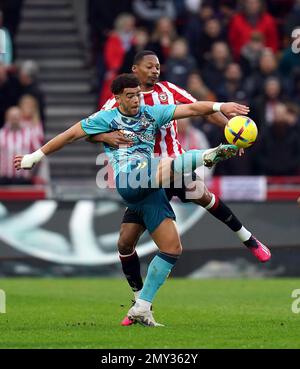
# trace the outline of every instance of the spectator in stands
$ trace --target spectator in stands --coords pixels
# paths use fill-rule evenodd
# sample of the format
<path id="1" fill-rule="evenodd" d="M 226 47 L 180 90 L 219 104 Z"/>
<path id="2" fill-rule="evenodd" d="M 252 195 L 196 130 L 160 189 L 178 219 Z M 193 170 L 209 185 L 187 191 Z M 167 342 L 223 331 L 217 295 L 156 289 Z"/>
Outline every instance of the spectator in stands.
<path id="1" fill-rule="evenodd" d="M 182 119 L 178 121 L 178 138 L 182 145 L 184 150 L 186 151 L 196 149 L 205 149 L 209 148 L 209 143 L 205 135 L 201 130 L 194 127 L 190 118 L 185 118 L 187 119 Z"/>
<path id="2" fill-rule="evenodd" d="M 135 17 L 128 13 L 123 13 L 118 16 L 115 20 L 114 29 L 110 34 L 107 39 L 104 46 L 104 58 L 106 70 L 105 74 L 103 87 L 100 96 L 99 107 L 103 105 L 111 95 L 110 87 L 113 79 L 118 75 L 123 65 L 126 53 L 130 50 L 132 46 L 134 41 L 135 23 Z"/>
<path id="3" fill-rule="evenodd" d="M 10 74 L 7 68 L 4 64 L 0 62 L 0 129 L 4 124 L 4 118 L 6 110 L 11 106 L 16 104 L 18 99 L 16 89 L 17 91 L 17 81 L 15 77 L 14 79 L 14 76 Z"/>
<path id="4" fill-rule="evenodd" d="M 236 12 L 237 2 L 236 0 L 218 0 L 218 4 L 217 6 L 218 12 L 218 16 L 223 26 L 227 29 L 230 22 Z"/>
<path id="5" fill-rule="evenodd" d="M 132 13 L 132 9 L 131 0 L 110 0 L 106 2 L 104 7 L 103 2 L 97 0 L 88 0 L 87 7 L 88 21 L 90 25 L 90 33 L 93 50 L 96 53 L 103 51 L 103 47 L 106 40 L 111 30 L 113 29 L 115 20 L 120 14 L 125 13 Z"/>
<path id="6" fill-rule="evenodd" d="M 21 99 L 19 103 L 19 107 L 21 112 L 21 118 L 22 126 L 26 128 L 29 133 L 32 145 L 32 146 L 37 148 L 41 146 L 44 142 L 44 134 L 43 127 L 40 116 L 38 104 L 37 100 L 31 95 L 24 95 Z M 48 161 L 40 163 L 37 169 L 36 174 L 33 179 L 34 184 L 44 184 L 49 182 L 49 168 Z"/>
<path id="7" fill-rule="evenodd" d="M 300 138 L 298 126 L 295 124 L 294 119 L 290 114 L 285 104 L 278 103 L 275 108 L 274 120 L 272 125 L 267 127 L 261 132 L 259 144 L 255 159 L 257 168 L 259 168 L 260 175 L 261 174 L 273 176 L 280 175 L 295 175 L 299 174 L 300 153 L 300 147 L 299 142 Z"/>
<path id="8" fill-rule="evenodd" d="M 205 62 L 202 71 L 202 76 L 204 81 L 209 88 L 215 91 L 216 86 L 224 81 L 224 73 L 228 65 L 231 61 L 231 57 L 229 49 L 227 44 L 223 42 L 215 42 L 211 48 L 211 54 L 209 60 Z"/>
<path id="9" fill-rule="evenodd" d="M 13 164 L 13 160 L 15 155 L 20 152 L 24 154 L 29 151 L 33 151 L 38 149 L 42 142 L 38 142 L 33 138 L 29 129 L 22 124 L 22 117 L 20 109 L 17 107 L 10 107 L 6 113 L 5 119 L 6 118 L 4 127 L 0 131 L 0 184 L 4 185 L 17 184 L 32 184 L 33 174 L 29 171 L 22 170 L 20 171 L 16 171 Z"/>
<path id="10" fill-rule="evenodd" d="M 199 67 L 201 67 L 205 61 L 209 56 L 209 52 L 212 44 L 218 41 L 225 41 L 225 35 L 222 28 L 221 22 L 216 18 L 211 18 L 204 23 L 203 30 L 196 45 L 193 45 L 193 47 L 195 54 L 194 54 L 198 63 Z"/>
<path id="11" fill-rule="evenodd" d="M 175 0 L 175 4 L 180 3 L 182 3 L 186 11 L 187 11 L 192 14 L 197 14 L 203 2 L 203 0 Z M 176 7 L 177 9 L 177 6 Z"/>
<path id="12" fill-rule="evenodd" d="M 217 97 L 217 101 L 235 101 L 243 104 L 248 103 L 243 81 L 243 74 L 240 65 L 236 63 L 229 63 L 225 71 L 225 78 L 223 82 L 216 87 Z"/>
<path id="13" fill-rule="evenodd" d="M 166 60 L 166 69 L 165 78 L 169 81 L 185 89 L 186 89 L 187 82 L 188 76 L 190 71 L 196 69 L 196 63 L 193 57 L 189 53 L 187 42 L 184 38 L 177 38 L 172 45 L 170 53 L 170 57 Z"/>
<path id="14" fill-rule="evenodd" d="M 282 87 L 279 79 L 275 77 L 269 77 L 264 84 L 264 90 L 263 94 L 257 96 L 253 101 L 251 105 L 251 116 L 259 127 L 263 127 L 272 125 L 274 121 L 275 113 L 275 108 L 278 104 L 284 100 L 282 92 Z"/>
<path id="15" fill-rule="evenodd" d="M 291 90 L 290 97 L 291 95 L 291 100 L 295 102 L 295 104 L 298 104 L 299 106 L 300 98 L 300 68 L 299 68 L 295 70 L 292 77 Z"/>
<path id="16" fill-rule="evenodd" d="M 0 59 L 0 63 L 2 63 L 7 66 L 11 65 L 13 60 L 13 48 L 11 36 L 9 30 L 4 27 L 3 17 L 3 13 L 0 8 Z M 4 36 L 4 39 L 1 38 Z"/>
<path id="17" fill-rule="evenodd" d="M 278 24 L 281 30 L 285 20 L 288 15 L 291 11 L 293 7 L 296 0 L 265 0 L 266 2 L 269 13 L 271 13 L 273 17 L 275 17 Z"/>
<path id="18" fill-rule="evenodd" d="M 12 42 L 14 43 L 14 39 L 19 25 L 22 8 L 23 4 L 23 0 L 0 0 L 0 7 L 2 10 L 4 14 L 4 27 L 8 29 L 10 34 L 12 38 Z"/>
<path id="19" fill-rule="evenodd" d="M 185 118 L 187 119 L 182 119 L 178 121 L 177 129 L 178 133 L 178 138 L 181 143 L 184 150 L 186 151 L 196 149 L 206 149 L 210 147 L 209 142 L 205 135 L 203 131 L 199 129 L 194 127 L 190 118 Z M 211 171 L 207 168 L 203 169 L 203 174 L 201 171 L 197 171 L 198 176 L 202 173 L 203 179 L 211 176 Z"/>
<path id="20" fill-rule="evenodd" d="M 31 60 L 27 60 L 22 63 L 19 67 L 18 74 L 18 79 L 19 83 L 18 90 L 18 100 L 24 95 L 30 95 L 34 97 L 38 102 L 39 110 L 42 122 L 45 127 L 45 107 L 44 94 L 40 88 L 37 79 L 39 69 L 36 63 Z"/>
<path id="21" fill-rule="evenodd" d="M 266 48 L 264 44 L 264 37 L 262 33 L 258 32 L 253 32 L 250 38 L 250 41 L 243 46 L 241 50 L 240 64 L 243 70 L 245 76 L 252 74 L 258 70 L 259 66 L 259 62 L 263 52 Z"/>
<path id="22" fill-rule="evenodd" d="M 290 38 L 292 32 L 295 28 L 299 28 L 300 26 L 300 0 L 295 0 L 294 6 L 288 15 L 285 19 L 284 32 L 287 37 Z"/>
<path id="23" fill-rule="evenodd" d="M 88 0 L 87 5 L 88 22 L 90 26 L 91 59 L 92 64 L 96 66 L 97 78 L 93 81 L 94 85 L 93 87 L 94 91 L 99 93 L 103 83 L 105 72 L 105 64 L 103 54 L 104 45 L 110 33 L 114 26 L 114 22 L 119 15 L 123 13 L 132 13 L 132 7 L 131 0 L 110 0 L 106 2 L 104 7 L 103 2 L 97 0 Z"/>
<path id="24" fill-rule="evenodd" d="M 216 96 L 213 91 L 208 88 L 204 83 L 202 79 L 200 74 L 195 70 L 189 74 L 187 82 L 187 91 L 195 98 L 200 101 L 216 101 Z M 222 136 L 223 133 L 221 133 L 219 127 L 216 126 L 199 117 L 196 117 L 191 120 L 196 127 L 200 129 L 206 136 L 210 143 L 215 143 L 213 144 L 218 145 L 220 141 L 219 140 Z"/>
<path id="25" fill-rule="evenodd" d="M 213 8 L 209 2 L 204 2 L 206 3 L 201 4 L 197 13 L 198 14 L 193 14 L 188 17 L 187 22 L 186 29 L 184 35 L 188 41 L 191 52 L 197 61 L 198 60 L 199 54 L 198 49 L 203 32 L 203 26 L 209 19 L 213 18 L 215 13 Z"/>
<path id="26" fill-rule="evenodd" d="M 284 79 L 291 80 L 292 82 L 293 78 L 293 74 L 297 71 L 296 70 L 300 68 L 300 53 L 295 53 L 293 48 L 292 45 L 295 41 L 298 43 L 298 47 L 300 47 L 300 39 L 296 40 L 296 38 L 290 37 L 289 38 L 289 46 L 284 50 L 283 50 L 279 64 L 279 68 L 281 75 Z M 299 22 L 299 27 L 298 27 L 300 30 L 300 19 Z M 300 32 L 299 30 L 298 34 L 300 37 Z"/>
<path id="27" fill-rule="evenodd" d="M 177 37 L 175 26 L 171 18 L 165 17 L 161 17 L 156 23 L 154 31 L 151 37 L 151 40 L 149 45 L 149 49 L 155 52 L 159 59 L 160 60 L 162 77 L 160 78 L 164 78 L 165 66 L 166 59 L 169 57 L 172 44 Z"/>
<path id="28" fill-rule="evenodd" d="M 176 11 L 175 6 L 173 0 L 163 0 L 165 1 L 157 0 L 133 0 L 133 10 L 136 16 L 142 23 L 142 25 L 146 27 L 151 32 L 158 18 L 166 17 L 171 20 L 175 20 L 176 16 Z"/>
<path id="29" fill-rule="evenodd" d="M 193 96 L 198 100 L 207 101 L 216 101 L 216 96 L 204 83 L 200 75 L 197 71 L 196 71 L 189 73 L 187 80 L 187 89 L 191 94 Z"/>
<path id="30" fill-rule="evenodd" d="M 139 52 L 143 50 L 148 50 L 149 48 L 149 41 L 150 37 L 148 32 L 146 28 L 137 28 L 135 32 L 132 46 L 131 47 L 129 51 L 125 54 L 123 64 L 119 72 L 120 74 L 123 73 L 127 73 L 131 72 L 132 63 L 134 59 L 134 56 Z"/>
<path id="31" fill-rule="evenodd" d="M 279 48 L 279 37 L 275 19 L 266 11 L 262 0 L 246 0 L 242 2 L 242 11 L 234 15 L 230 23 L 228 33 L 230 45 L 235 59 L 239 60 L 242 47 L 249 42 L 252 33 L 256 31 L 260 32 L 264 35 L 265 45 L 268 47 L 272 48 L 273 52 L 277 52 Z"/>
<path id="32" fill-rule="evenodd" d="M 43 143 L 44 139 L 43 127 L 40 116 L 38 104 L 37 100 L 33 96 L 29 95 L 24 95 L 21 99 L 19 103 L 19 107 L 21 111 L 22 125 L 30 130 L 33 139 L 40 143 Z"/>
<path id="33" fill-rule="evenodd" d="M 250 97 L 253 97 L 258 95 L 261 93 L 266 80 L 270 77 L 276 77 L 279 79 L 281 79 L 278 69 L 278 62 L 274 54 L 271 49 L 264 49 L 264 50 L 259 60 L 259 67 L 257 71 L 251 75 L 246 79 L 245 86 L 246 90 Z"/>

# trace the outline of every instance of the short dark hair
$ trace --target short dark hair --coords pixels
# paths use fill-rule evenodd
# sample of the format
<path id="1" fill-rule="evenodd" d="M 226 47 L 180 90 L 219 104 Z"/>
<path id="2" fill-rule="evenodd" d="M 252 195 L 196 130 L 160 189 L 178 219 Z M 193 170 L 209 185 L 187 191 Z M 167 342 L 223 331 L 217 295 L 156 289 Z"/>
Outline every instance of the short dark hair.
<path id="1" fill-rule="evenodd" d="M 148 55 L 152 55 L 157 57 L 158 58 L 157 54 L 154 52 L 150 50 L 143 50 L 139 52 L 135 55 L 133 63 L 134 65 L 139 64 L 140 60 L 141 62 L 143 58 Z"/>
<path id="2" fill-rule="evenodd" d="M 122 93 L 125 88 L 134 88 L 140 86 L 140 82 L 137 77 L 133 74 L 128 73 L 124 73 L 116 77 L 113 81 L 111 85 L 111 90 L 114 95 L 117 95 Z"/>

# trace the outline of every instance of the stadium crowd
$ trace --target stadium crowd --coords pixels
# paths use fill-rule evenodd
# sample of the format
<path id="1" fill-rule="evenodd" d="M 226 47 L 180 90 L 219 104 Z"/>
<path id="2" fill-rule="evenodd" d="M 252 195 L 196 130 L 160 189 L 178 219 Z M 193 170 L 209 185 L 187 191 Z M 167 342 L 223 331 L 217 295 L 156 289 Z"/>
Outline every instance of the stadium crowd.
<path id="1" fill-rule="evenodd" d="M 40 88 L 37 80 L 38 70 L 38 66 L 34 61 L 30 60 L 20 63 L 16 63 L 16 59 L 15 36 L 17 32 L 20 19 L 20 13 L 22 5 L 22 0 L 13 0 L 11 1 L 0 1 L 0 29 L 5 35 L 5 53 L 0 53 L 0 185 L 44 183 L 45 179 L 39 175 L 41 171 L 35 172 L 23 171 L 17 172 L 13 165 L 13 159 L 16 154 L 20 152 L 26 152 L 38 149 L 43 144 L 44 138 L 45 111 L 44 95 Z"/>
<path id="2" fill-rule="evenodd" d="M 259 141 L 241 158 L 236 158 L 218 165 L 215 171 L 215 175 L 300 175 L 300 53 L 294 52 L 291 46 L 293 29 L 300 28 L 300 0 L 209 0 L 111 0 L 104 5 L 100 0 L 87 0 L 87 9 L 92 61 L 97 71 L 98 109 L 111 96 L 110 85 L 113 78 L 120 73 L 130 71 L 134 55 L 140 50 L 149 49 L 157 53 L 161 63 L 161 78 L 183 87 L 199 100 L 234 101 L 248 104 L 251 109 L 250 115 L 259 127 Z M 37 81 L 38 67 L 34 61 L 27 61 L 20 64 L 16 63 L 16 53 L 14 41 L 18 28 L 22 0 L 0 0 L 0 30 L 5 33 L 7 52 L 0 55 L 0 184 L 19 183 L 34 183 L 40 179 L 23 171 L 18 173 L 8 164 L 16 153 L 28 152 L 42 144 L 45 126 L 45 109 L 44 96 Z M 182 123 L 178 133 L 187 150 L 196 146 L 215 146 L 225 139 L 222 130 L 202 120 L 196 119 Z"/>
<path id="3" fill-rule="evenodd" d="M 113 78 L 120 73 L 130 71 L 134 54 L 146 48 L 155 51 L 161 61 L 161 78 L 176 84 L 190 92 L 198 100 L 233 101 L 249 104 L 251 110 L 250 115 L 259 127 L 259 141 L 241 158 L 237 158 L 218 165 L 214 174 L 225 175 L 300 175 L 300 122 L 299 118 L 300 102 L 300 54 L 292 51 L 292 31 L 300 25 L 300 0 L 246 0 L 242 1 L 230 0 L 158 0 L 110 1 L 104 8 L 98 0 L 89 0 L 89 20 L 93 59 L 98 69 L 99 109 L 110 96 L 109 86 Z M 222 130 L 204 121 L 194 120 L 192 126 L 198 128 L 212 147 L 224 140 Z M 195 134 L 194 130 L 184 128 L 181 134 L 183 142 L 191 142 Z"/>

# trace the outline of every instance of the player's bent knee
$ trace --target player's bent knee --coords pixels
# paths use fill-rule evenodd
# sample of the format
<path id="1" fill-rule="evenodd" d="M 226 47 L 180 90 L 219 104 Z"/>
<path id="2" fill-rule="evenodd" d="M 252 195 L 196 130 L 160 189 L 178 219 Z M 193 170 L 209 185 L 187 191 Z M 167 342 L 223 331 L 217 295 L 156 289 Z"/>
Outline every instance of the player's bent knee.
<path id="1" fill-rule="evenodd" d="M 176 252 L 175 252 L 178 256 L 182 254 L 183 248 L 182 250 L 182 246 L 183 245 L 180 244 L 176 245 L 176 249 L 175 247 Z"/>
<path id="2" fill-rule="evenodd" d="M 203 191 L 202 196 L 193 201 L 195 203 L 199 205 L 204 207 L 210 204 L 211 201 L 213 196 L 211 192 L 209 192 L 207 188 L 205 189 L 207 190 Z"/>
<path id="3" fill-rule="evenodd" d="M 174 255 L 179 256 L 182 254 L 182 245 L 179 243 L 176 243 L 165 246 L 159 248 L 161 252 L 162 252 Z"/>
<path id="4" fill-rule="evenodd" d="M 128 239 L 124 239 L 120 238 L 118 242 L 118 250 L 121 255 L 128 255 L 132 254 L 135 248 L 135 242 Z"/>

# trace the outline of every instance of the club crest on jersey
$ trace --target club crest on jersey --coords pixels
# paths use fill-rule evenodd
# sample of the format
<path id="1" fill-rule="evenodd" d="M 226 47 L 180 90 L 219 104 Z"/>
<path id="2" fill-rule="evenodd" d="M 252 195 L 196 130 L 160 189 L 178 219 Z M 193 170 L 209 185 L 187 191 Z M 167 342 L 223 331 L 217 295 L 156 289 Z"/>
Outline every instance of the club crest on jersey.
<path id="1" fill-rule="evenodd" d="M 163 103 L 167 102 L 168 97 L 166 93 L 165 92 L 161 92 L 158 96 L 160 101 Z"/>

